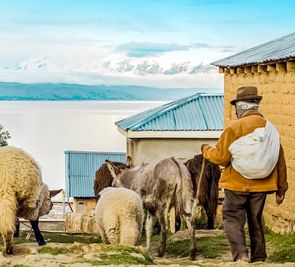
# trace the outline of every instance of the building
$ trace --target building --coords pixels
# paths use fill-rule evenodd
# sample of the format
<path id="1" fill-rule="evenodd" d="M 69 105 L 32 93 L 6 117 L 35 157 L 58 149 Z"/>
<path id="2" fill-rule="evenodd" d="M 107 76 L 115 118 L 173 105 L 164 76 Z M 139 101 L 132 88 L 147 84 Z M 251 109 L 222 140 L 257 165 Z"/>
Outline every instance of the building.
<path id="1" fill-rule="evenodd" d="M 275 231 L 291 232 L 295 230 L 294 223 L 295 225 L 295 134 L 294 130 L 295 124 L 295 32 L 288 35 L 252 48 L 213 63 L 212 64 L 219 67 L 219 72 L 224 74 L 224 116 L 225 128 L 234 117 L 235 119 L 234 109 L 228 101 L 235 98 L 237 88 L 244 86 L 256 86 L 263 97 L 261 104 L 261 111 L 277 128 L 281 135 L 281 142 L 285 150 L 285 155 L 288 169 L 289 187 L 284 203 L 280 206 L 276 208 L 274 197 L 269 197 L 268 201 L 265 208 L 265 219 L 267 223 Z"/>
<path id="2" fill-rule="evenodd" d="M 96 204 L 96 200 L 94 196 L 93 185 L 94 185 L 95 173 L 99 168 L 105 161 L 106 158 L 113 161 L 126 162 L 126 154 L 117 152 L 96 152 L 74 151 L 65 151 L 65 157 L 66 189 L 66 197 L 73 197 L 73 209 L 74 213 L 87 213 L 95 208 Z"/>
<path id="3" fill-rule="evenodd" d="M 199 153 L 201 144 L 206 143 L 215 145 L 223 129 L 223 94 L 203 94 L 199 93 L 192 96 L 184 98 L 143 112 L 132 116 L 120 121 L 116 122 L 119 131 L 126 137 L 127 143 L 127 155 L 131 156 L 135 165 L 147 162 L 154 162 L 166 158 L 174 156 L 184 160 L 190 158 Z"/>

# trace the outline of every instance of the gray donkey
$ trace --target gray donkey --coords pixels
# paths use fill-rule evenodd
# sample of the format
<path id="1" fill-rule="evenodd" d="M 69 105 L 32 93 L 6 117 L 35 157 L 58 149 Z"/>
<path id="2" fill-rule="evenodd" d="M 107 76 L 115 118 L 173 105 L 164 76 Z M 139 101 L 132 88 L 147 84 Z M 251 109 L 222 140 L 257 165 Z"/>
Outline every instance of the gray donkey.
<path id="1" fill-rule="evenodd" d="M 143 202 L 143 206 L 147 209 L 146 230 L 146 235 L 147 239 L 146 244 L 148 250 L 151 251 L 151 238 L 153 225 L 157 218 L 161 227 L 159 255 L 161 257 L 165 254 L 167 234 L 168 230 L 168 214 L 170 209 L 174 206 L 176 213 L 184 216 L 190 229 L 192 229 L 191 224 L 191 213 L 193 202 L 193 196 L 191 176 L 186 167 L 181 161 L 175 158 L 167 158 L 153 165 L 151 164 L 147 164 L 129 169 L 122 170 L 117 167 L 110 161 L 106 160 L 107 165 L 114 179 L 112 185 L 116 187 L 123 187 L 131 189 L 139 194 Z M 195 250 L 195 242 L 193 237 L 192 250 Z"/>

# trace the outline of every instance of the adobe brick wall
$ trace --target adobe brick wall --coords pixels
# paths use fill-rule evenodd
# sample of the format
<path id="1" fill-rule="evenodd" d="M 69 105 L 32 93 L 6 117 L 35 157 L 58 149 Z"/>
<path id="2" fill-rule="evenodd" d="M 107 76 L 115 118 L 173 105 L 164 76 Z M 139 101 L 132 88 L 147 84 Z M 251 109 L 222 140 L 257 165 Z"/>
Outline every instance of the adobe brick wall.
<path id="1" fill-rule="evenodd" d="M 229 101 L 235 98 L 237 88 L 244 86 L 257 86 L 259 94 L 263 96 L 260 110 L 265 117 L 273 123 L 281 134 L 281 142 L 285 151 L 286 163 L 287 161 L 289 189 L 284 202 L 280 207 L 275 206 L 275 200 L 273 195 L 268 197 L 265 212 L 265 220 L 268 226 L 277 232 L 286 232 L 295 231 L 295 71 L 276 71 L 272 72 L 256 72 L 252 73 L 230 74 L 228 73 L 224 74 L 224 102 L 225 108 L 224 112 L 225 124 L 227 128 L 229 121 L 236 118 L 233 107 L 230 105 Z"/>

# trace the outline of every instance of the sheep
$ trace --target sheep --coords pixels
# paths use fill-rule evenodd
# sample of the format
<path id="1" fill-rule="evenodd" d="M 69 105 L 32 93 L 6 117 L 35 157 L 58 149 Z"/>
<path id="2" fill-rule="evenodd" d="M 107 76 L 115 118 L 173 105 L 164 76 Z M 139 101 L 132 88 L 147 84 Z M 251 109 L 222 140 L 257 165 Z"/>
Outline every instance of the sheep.
<path id="1" fill-rule="evenodd" d="M 22 217 L 31 221 L 37 241 L 41 245 L 46 244 L 38 227 L 38 221 L 39 217 L 49 213 L 53 205 L 50 199 L 50 193 L 47 185 L 42 182 L 41 173 L 39 167 L 32 157 L 22 150 L 22 149 L 10 146 L 0 147 L 0 233 L 2 234 L 4 241 L 4 253 L 8 254 L 13 254 L 13 236 L 16 227 L 17 217 Z"/>
<path id="2" fill-rule="evenodd" d="M 144 214 L 141 200 L 138 194 L 130 189 L 107 187 L 100 192 L 100 198 L 97 203 L 95 213 L 96 221 L 98 229 L 103 241 L 108 244 L 122 244 L 134 246 L 138 244 L 141 235 L 143 224 L 143 218 Z"/>

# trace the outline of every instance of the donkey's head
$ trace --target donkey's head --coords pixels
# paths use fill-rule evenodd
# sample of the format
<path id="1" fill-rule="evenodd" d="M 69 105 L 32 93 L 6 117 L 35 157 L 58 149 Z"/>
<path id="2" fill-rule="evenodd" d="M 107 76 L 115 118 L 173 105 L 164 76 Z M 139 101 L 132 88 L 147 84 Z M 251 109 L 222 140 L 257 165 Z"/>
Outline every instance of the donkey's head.
<path id="1" fill-rule="evenodd" d="M 122 174 L 124 171 L 125 170 L 114 165 L 112 161 L 108 160 L 105 160 L 105 162 L 112 177 L 113 177 L 112 186 L 115 187 L 124 187 L 124 184 L 122 183 L 120 177 L 121 179 Z"/>
<path id="2" fill-rule="evenodd" d="M 110 161 L 109 160 L 105 160 L 107 166 L 113 178 L 112 186 L 115 187 L 121 187 L 130 188 L 133 178 L 131 174 L 132 174 L 132 170 L 134 169 L 129 167 L 132 166 L 131 158 L 129 156 L 127 160 L 127 165 L 128 167 L 123 169 L 116 166 Z"/>

